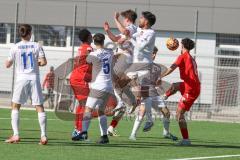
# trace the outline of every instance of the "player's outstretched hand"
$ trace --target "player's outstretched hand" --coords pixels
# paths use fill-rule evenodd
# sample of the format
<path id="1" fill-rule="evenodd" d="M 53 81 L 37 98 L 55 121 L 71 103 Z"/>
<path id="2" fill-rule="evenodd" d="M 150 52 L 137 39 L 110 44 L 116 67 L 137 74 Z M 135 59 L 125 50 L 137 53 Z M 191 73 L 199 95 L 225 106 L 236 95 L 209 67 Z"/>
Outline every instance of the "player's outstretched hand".
<path id="1" fill-rule="evenodd" d="M 110 27 L 108 22 L 105 22 L 104 25 L 104 29 L 106 32 L 110 30 Z"/>
<path id="2" fill-rule="evenodd" d="M 120 15 L 119 12 L 115 12 L 115 14 L 114 18 L 117 20 L 118 20 Z"/>
<path id="3" fill-rule="evenodd" d="M 162 84 L 162 80 L 160 79 L 159 79 L 156 81 L 156 85 L 161 85 Z"/>

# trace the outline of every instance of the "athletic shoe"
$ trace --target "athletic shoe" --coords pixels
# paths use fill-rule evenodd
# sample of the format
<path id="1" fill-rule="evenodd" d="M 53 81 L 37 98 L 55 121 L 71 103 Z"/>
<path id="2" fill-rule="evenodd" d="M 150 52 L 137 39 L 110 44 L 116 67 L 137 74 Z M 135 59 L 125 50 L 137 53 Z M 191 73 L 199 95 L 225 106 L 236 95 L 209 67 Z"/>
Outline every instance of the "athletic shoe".
<path id="1" fill-rule="evenodd" d="M 180 146 L 190 146 L 191 145 L 191 141 L 188 139 L 183 139 L 177 144 Z"/>
<path id="2" fill-rule="evenodd" d="M 144 128 L 143 127 L 143 132 L 147 132 L 150 131 L 154 124 L 153 122 L 146 122 Z"/>
<path id="3" fill-rule="evenodd" d="M 86 132 L 82 132 L 80 135 L 80 140 L 85 141 L 89 140 L 88 139 L 88 133 Z"/>
<path id="4" fill-rule="evenodd" d="M 134 141 L 136 141 L 136 136 L 134 135 L 130 135 L 129 140 Z"/>
<path id="5" fill-rule="evenodd" d="M 170 139 L 174 141 L 177 141 L 178 139 L 179 138 L 175 136 L 170 133 L 169 134 L 163 135 L 165 139 Z"/>
<path id="6" fill-rule="evenodd" d="M 107 135 L 103 135 L 105 136 L 101 136 L 99 140 L 98 142 L 97 140 L 97 144 L 105 144 L 109 143 L 109 140 Z"/>
<path id="7" fill-rule="evenodd" d="M 20 137 L 17 135 L 9 137 L 6 141 L 5 139 L 5 143 L 16 143 L 20 142 Z"/>
<path id="8" fill-rule="evenodd" d="M 113 109 L 112 112 L 114 112 L 114 113 L 121 110 L 126 110 L 126 105 L 124 103 L 120 103 L 122 104 L 115 106 L 117 107 Z"/>
<path id="9" fill-rule="evenodd" d="M 117 137 L 121 135 L 118 135 L 116 130 L 111 126 L 110 126 L 107 131 L 107 134 L 110 136 Z"/>
<path id="10" fill-rule="evenodd" d="M 77 141 L 81 140 L 81 132 L 76 129 L 74 129 L 74 131 L 72 133 L 72 141 Z"/>
<path id="11" fill-rule="evenodd" d="M 41 137 L 39 144 L 40 145 L 46 145 L 48 142 L 48 138 L 46 136 L 42 136 L 44 137 Z"/>
<path id="12" fill-rule="evenodd" d="M 126 105 L 125 107 L 121 107 L 121 109 L 117 110 L 114 115 L 113 118 L 114 119 L 119 119 L 120 118 L 125 114 L 126 110 Z"/>

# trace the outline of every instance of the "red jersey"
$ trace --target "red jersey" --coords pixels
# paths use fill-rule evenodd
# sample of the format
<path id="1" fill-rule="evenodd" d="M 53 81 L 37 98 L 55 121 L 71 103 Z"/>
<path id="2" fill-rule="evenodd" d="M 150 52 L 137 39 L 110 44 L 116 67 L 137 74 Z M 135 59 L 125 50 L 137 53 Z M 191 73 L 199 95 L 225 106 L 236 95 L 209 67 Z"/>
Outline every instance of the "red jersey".
<path id="1" fill-rule="evenodd" d="M 185 87 L 185 92 L 188 93 L 192 93 L 196 92 L 193 90 L 199 90 L 200 88 L 200 83 L 198 75 L 197 65 L 195 61 L 189 53 L 190 52 L 186 52 L 182 54 L 181 54 L 177 59 L 174 64 L 178 66 L 179 68 L 180 74 L 180 78 L 184 81 Z"/>
<path id="2" fill-rule="evenodd" d="M 72 72 L 70 80 L 71 80 L 71 84 L 81 85 L 82 83 L 83 85 L 87 82 L 90 82 L 91 80 L 91 76 L 92 66 L 86 62 L 86 59 L 90 51 L 91 52 L 93 50 L 91 46 L 88 44 L 84 43 L 79 47 L 78 52 L 78 54 L 74 61 L 74 68 Z"/>
<path id="3" fill-rule="evenodd" d="M 53 89 L 54 87 L 54 82 L 55 76 L 54 72 L 51 72 L 47 73 L 47 75 L 45 77 L 43 84 L 43 88 L 46 87 L 48 89 Z"/>

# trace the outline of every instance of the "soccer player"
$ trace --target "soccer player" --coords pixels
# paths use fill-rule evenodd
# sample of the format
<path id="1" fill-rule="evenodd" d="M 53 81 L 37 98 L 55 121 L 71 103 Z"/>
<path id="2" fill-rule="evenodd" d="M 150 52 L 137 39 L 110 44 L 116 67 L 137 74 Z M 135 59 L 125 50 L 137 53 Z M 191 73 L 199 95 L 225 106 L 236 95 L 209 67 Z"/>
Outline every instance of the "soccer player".
<path id="1" fill-rule="evenodd" d="M 171 134 L 169 129 L 170 121 L 170 112 L 164 101 L 160 96 L 156 88 L 156 83 L 162 71 L 161 68 L 161 66 L 155 63 L 153 63 L 151 67 L 151 70 L 150 75 L 148 80 L 152 83 L 151 84 L 149 87 L 149 96 L 146 101 L 145 105 L 150 105 L 147 107 L 146 114 L 147 121 L 145 124 L 143 131 L 145 132 L 150 131 L 154 123 L 153 122 L 152 116 L 151 107 L 157 112 L 159 112 L 160 111 L 163 115 L 163 120 L 162 118 L 163 126 L 163 134 L 164 138 L 171 139 L 175 141 L 178 139 L 177 137 Z M 158 51 L 157 47 L 154 47 L 154 51 L 153 51 L 152 56 L 153 62 L 155 59 L 156 55 Z"/>
<path id="2" fill-rule="evenodd" d="M 47 73 L 44 79 L 42 87 L 43 91 L 44 90 L 46 86 L 47 90 L 47 95 L 45 96 L 44 103 L 47 99 L 48 101 L 49 107 L 53 108 L 54 104 L 54 96 L 53 92 L 54 88 L 54 80 L 55 78 L 54 67 L 52 66 L 51 65 L 49 73 Z"/>
<path id="3" fill-rule="evenodd" d="M 15 62 L 16 70 L 16 80 L 14 89 L 13 94 L 12 102 L 11 123 L 13 131 L 13 136 L 12 136 L 4 142 L 9 143 L 17 143 L 20 141 L 19 130 L 19 120 L 20 122 L 19 113 L 20 107 L 27 102 L 28 97 L 31 97 L 32 105 L 36 107 L 36 111 L 38 112 L 38 118 L 41 132 L 41 136 L 39 144 L 43 145 L 47 145 L 48 139 L 46 133 L 46 123 L 47 119 L 45 111 L 44 112 L 42 90 L 41 88 L 39 70 L 39 66 L 45 66 L 47 63 L 43 49 L 38 43 L 32 42 L 30 41 L 32 33 L 32 27 L 27 24 L 22 24 L 19 28 L 19 34 L 21 38 L 21 41 L 12 47 L 10 51 L 10 54 L 6 63 L 6 68 L 10 68 Z"/>
<path id="4" fill-rule="evenodd" d="M 146 107 L 150 107 L 147 105 L 145 105 L 147 98 L 149 97 L 147 93 L 148 93 L 150 82 L 146 80 L 150 74 L 150 66 L 151 66 L 153 62 L 152 57 L 152 53 L 154 49 L 155 43 L 155 36 L 156 38 L 155 32 L 151 27 L 155 24 L 156 20 L 156 19 L 155 15 L 150 12 L 146 11 L 142 12 L 142 16 L 140 18 L 139 23 L 139 27 L 136 32 L 132 37 L 135 41 L 134 52 L 132 69 L 133 71 L 128 73 L 128 75 L 132 77 L 137 77 L 139 84 L 137 91 L 137 100 L 142 102 L 141 103 L 140 108 L 137 116 L 135 120 L 131 135 L 130 135 L 129 139 L 132 140 L 136 140 L 136 134 L 143 120 L 146 111 Z"/>
<path id="5" fill-rule="evenodd" d="M 106 105 L 107 102 L 111 94 L 113 94 L 112 75 L 112 71 L 111 66 L 112 64 L 113 50 L 104 48 L 104 43 L 105 37 L 102 33 L 98 33 L 93 36 L 94 43 L 96 46 L 96 51 L 90 53 L 90 54 L 87 58 L 87 62 L 92 65 L 92 80 L 90 84 L 90 92 L 88 98 L 87 97 L 86 107 L 83 119 L 83 131 L 81 135 L 83 139 L 87 139 L 88 137 L 88 130 L 92 116 L 92 112 L 96 109 L 98 109 L 98 113 L 99 117 L 98 117 L 101 135 L 100 140 L 96 143 L 102 144 L 109 143 L 109 140 L 107 134 L 107 118 L 104 112 Z"/>
<path id="6" fill-rule="evenodd" d="M 130 80 L 124 73 L 128 67 L 132 64 L 133 58 L 133 45 L 131 42 L 131 38 L 133 34 L 137 32 L 137 27 L 135 26 L 135 22 L 137 18 L 137 14 L 132 10 L 127 10 L 120 13 L 115 13 L 115 15 L 114 19 L 117 26 L 121 34 L 117 35 L 114 35 L 111 31 L 109 26 L 107 22 L 104 25 L 104 29 L 106 32 L 109 38 L 114 42 L 118 42 L 118 46 L 115 58 L 116 60 L 114 63 L 113 69 L 114 88 L 114 92 L 118 103 L 115 109 L 114 108 L 115 113 L 108 129 L 108 134 L 112 136 L 117 136 L 117 134 L 115 130 L 113 130 L 117 127 L 118 123 L 124 114 L 126 110 L 126 106 L 123 100 L 122 99 L 123 92 L 126 93 L 129 98 L 131 102 L 133 107 L 131 112 L 133 112 L 136 107 L 136 102 L 133 101 L 135 100 L 134 96 L 130 90 L 130 87 L 126 84 L 128 84 Z M 123 18 L 123 22 L 122 23 L 119 19 L 120 14 Z"/>
<path id="7" fill-rule="evenodd" d="M 78 50 L 78 54 L 74 61 L 74 68 L 71 74 L 70 79 L 70 83 L 74 93 L 75 97 L 78 101 L 79 106 L 76 109 L 75 124 L 75 128 L 72 134 L 72 140 L 75 141 L 80 140 L 81 137 L 80 134 L 82 130 L 82 120 L 86 102 L 89 92 L 89 86 L 88 84 L 91 80 L 91 74 L 92 70 L 91 65 L 86 62 L 87 57 L 93 50 L 91 46 L 92 40 L 92 36 L 91 32 L 86 29 L 82 29 L 79 33 L 79 38 L 82 43 L 79 48 Z"/>
<path id="8" fill-rule="evenodd" d="M 195 61 L 191 55 L 190 56 L 190 51 L 194 48 L 195 44 L 194 43 L 191 39 L 187 38 L 186 38 L 181 41 L 182 48 L 181 50 L 181 54 L 177 59 L 166 72 L 161 75 L 161 78 L 162 78 L 170 74 L 178 67 L 180 71 L 180 78 L 184 81 L 172 84 L 171 88 L 165 94 L 165 99 L 174 94 L 179 90 L 182 96 L 178 104 L 178 106 L 176 114 L 176 118 L 178 121 L 181 132 L 183 138 L 181 142 L 178 144 L 183 145 L 191 145 L 191 142 L 190 142 L 188 133 L 187 124 L 184 116 L 185 112 L 189 111 L 191 107 L 194 102 L 198 97 L 200 93 L 200 89 L 201 87 L 198 75 L 197 65 Z M 157 84 L 161 84 L 161 79 L 159 79 Z"/>

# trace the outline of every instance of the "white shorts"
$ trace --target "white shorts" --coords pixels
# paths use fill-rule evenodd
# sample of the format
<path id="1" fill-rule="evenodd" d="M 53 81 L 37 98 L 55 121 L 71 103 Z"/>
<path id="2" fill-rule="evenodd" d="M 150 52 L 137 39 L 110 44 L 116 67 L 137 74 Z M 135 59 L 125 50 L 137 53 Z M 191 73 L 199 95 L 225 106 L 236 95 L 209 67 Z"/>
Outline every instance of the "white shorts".
<path id="1" fill-rule="evenodd" d="M 156 110 L 160 108 L 162 108 L 166 107 L 166 104 L 164 100 L 159 96 L 155 96 L 153 97 L 149 97 L 143 100 L 142 103 L 143 104 L 144 104 L 146 108 L 152 108 Z"/>
<path id="2" fill-rule="evenodd" d="M 17 80 L 15 84 L 15 86 L 13 94 L 12 102 L 18 104 L 25 104 L 27 102 L 28 98 L 30 98 L 32 102 L 32 105 L 36 106 L 37 105 L 43 105 L 43 97 L 42 92 L 41 85 L 39 80 Z"/>
<path id="3" fill-rule="evenodd" d="M 87 99 L 86 103 L 86 107 L 88 107 L 92 109 L 95 109 L 104 110 L 111 94 L 112 93 L 106 92 L 102 92 L 95 90 L 91 90 Z"/>

